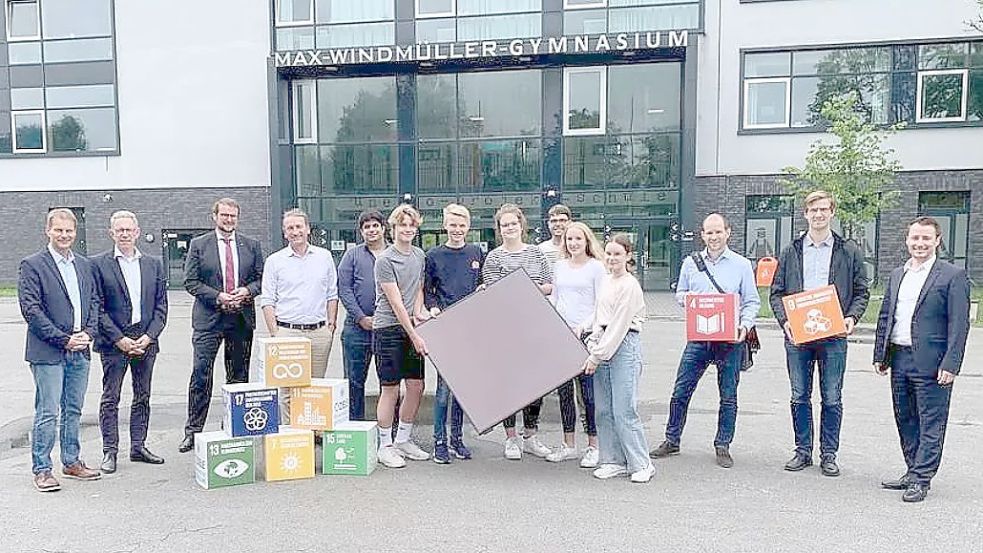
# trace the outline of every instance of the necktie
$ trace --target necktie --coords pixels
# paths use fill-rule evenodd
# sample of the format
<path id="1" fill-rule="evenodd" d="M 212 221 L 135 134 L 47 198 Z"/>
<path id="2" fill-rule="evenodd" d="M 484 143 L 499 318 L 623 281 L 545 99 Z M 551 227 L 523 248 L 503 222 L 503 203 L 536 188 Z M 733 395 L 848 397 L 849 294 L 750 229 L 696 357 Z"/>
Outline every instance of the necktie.
<path id="1" fill-rule="evenodd" d="M 225 245 L 225 267 L 224 284 L 226 293 L 230 293 L 236 288 L 236 283 L 234 261 L 232 250 L 232 245 L 231 238 L 223 238 Z"/>

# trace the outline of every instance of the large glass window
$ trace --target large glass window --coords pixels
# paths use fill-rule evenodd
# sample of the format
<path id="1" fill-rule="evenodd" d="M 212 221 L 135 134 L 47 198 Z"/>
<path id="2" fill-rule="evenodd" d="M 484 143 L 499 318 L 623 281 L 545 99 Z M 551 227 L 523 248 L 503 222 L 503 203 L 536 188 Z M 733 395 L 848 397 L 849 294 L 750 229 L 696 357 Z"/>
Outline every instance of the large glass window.
<path id="1" fill-rule="evenodd" d="M 313 0 L 275 0 L 275 7 L 276 25 L 292 25 L 313 24 L 314 20 L 314 7 Z"/>
<path id="2" fill-rule="evenodd" d="M 19 110 L 44 109 L 44 89 L 40 88 L 15 88 L 10 90 L 10 96 L 11 108 L 14 110 Z"/>
<path id="3" fill-rule="evenodd" d="M 417 192 L 421 194 L 432 193 L 444 193 L 455 192 L 457 188 L 458 176 L 455 170 L 456 166 L 455 162 L 458 144 L 454 142 L 442 142 L 440 143 L 420 143 L 417 148 L 417 169 L 418 173 Z"/>
<path id="4" fill-rule="evenodd" d="M 443 17 L 453 17 L 456 13 L 456 0 L 415 0 L 416 6 L 416 18 Z"/>
<path id="5" fill-rule="evenodd" d="M 770 79 L 746 79 L 745 84 L 744 95 L 745 99 L 744 114 L 744 127 L 749 129 L 787 127 L 789 126 L 790 78 L 772 78 Z"/>
<path id="6" fill-rule="evenodd" d="M 359 46 L 378 46 L 395 44 L 395 34 L 394 24 L 390 22 L 382 22 L 378 23 L 366 23 L 342 25 L 318 26 L 316 33 L 316 44 L 318 48 L 335 48 Z"/>
<path id="7" fill-rule="evenodd" d="M 791 240 L 793 229 L 794 203 L 794 195 L 749 195 L 745 197 L 746 207 L 745 246 L 744 255 L 754 263 L 765 257 L 776 257 Z"/>
<path id="8" fill-rule="evenodd" d="M 968 95 L 968 71 L 964 69 L 924 71 L 918 73 L 917 105 L 918 113 L 917 122 L 953 122 L 965 120 Z"/>
<path id="9" fill-rule="evenodd" d="M 488 40 L 511 38 L 537 37 L 542 35 L 541 14 L 528 14 L 501 15 L 489 17 L 475 17 L 459 18 L 457 22 L 458 26 L 457 39 L 461 41 Z"/>
<path id="10" fill-rule="evenodd" d="M 541 74 L 540 70 L 521 70 L 479 73 L 463 73 L 459 75 L 459 87 L 458 100 L 460 112 L 460 136 L 467 137 L 539 136 L 541 132 L 542 109 Z"/>
<path id="11" fill-rule="evenodd" d="M 115 105 L 115 90 L 113 85 L 83 85 L 76 86 L 49 87 L 45 89 L 46 105 L 49 109 L 56 108 L 91 107 L 111 107 Z"/>
<path id="12" fill-rule="evenodd" d="M 519 140 L 467 142 L 460 143 L 459 162 L 459 179 L 463 192 L 531 191 L 540 189 L 541 171 L 541 144 L 539 138 Z"/>
<path id="13" fill-rule="evenodd" d="M 293 115 L 292 119 L 293 127 L 293 139 L 295 143 L 317 143 L 317 107 L 315 82 L 311 80 L 303 81 L 294 81 L 292 85 Z"/>
<path id="14" fill-rule="evenodd" d="M 6 7 L 7 35 L 8 41 L 31 40 L 36 40 L 40 38 L 40 22 L 38 4 L 37 0 L 5 0 Z"/>
<path id="15" fill-rule="evenodd" d="M 317 23 L 349 23 L 362 22 L 389 21 L 394 19 L 394 0 L 317 0 Z"/>
<path id="16" fill-rule="evenodd" d="M 7 45 L 8 51 L 8 58 L 10 65 L 37 64 L 41 64 L 41 43 L 37 42 L 12 42 Z"/>
<path id="17" fill-rule="evenodd" d="M 657 6 L 609 10 L 609 16 L 608 31 L 612 33 L 658 30 L 691 29 L 699 26 L 700 6 L 698 2 L 684 5 L 672 6 Z"/>
<path id="18" fill-rule="evenodd" d="M 285 27 L 276 30 L 276 48 L 281 51 L 313 49 L 315 44 L 315 35 L 313 27 Z"/>
<path id="19" fill-rule="evenodd" d="M 354 142 L 393 141 L 396 137 L 397 128 L 396 105 L 396 83 L 394 77 L 368 77 L 366 78 L 350 78 L 322 79 L 318 81 L 317 108 L 318 128 L 317 137 L 322 142 Z"/>
<path id="20" fill-rule="evenodd" d="M 564 13 L 564 35 L 570 35 L 597 34 L 603 34 L 607 32 L 607 11 L 603 9 L 597 9 L 593 10 L 577 10 Z"/>
<path id="21" fill-rule="evenodd" d="M 112 9 L 111 0 L 42 0 L 41 7 L 43 35 L 45 39 L 96 37 L 112 35 Z"/>
<path id="22" fill-rule="evenodd" d="M 680 128 L 680 90 L 682 79 L 680 63 L 651 63 L 613 66 L 608 67 L 608 95 L 607 132 L 613 134 L 676 130 Z"/>
<path id="23" fill-rule="evenodd" d="M 931 192 L 919 192 L 918 206 L 920 215 L 933 216 L 941 227 L 941 241 L 938 256 L 966 269 L 968 249 L 970 207 L 971 203 L 971 191 Z"/>
<path id="24" fill-rule="evenodd" d="M 112 38 L 89 38 L 89 39 L 45 41 L 43 46 L 45 63 L 110 60 L 113 58 Z"/>
<path id="25" fill-rule="evenodd" d="M 99 108 L 97 109 L 47 110 L 50 138 L 51 151 L 111 151 L 117 149 L 115 108 Z"/>
<path id="26" fill-rule="evenodd" d="M 542 7 L 542 0 L 457 0 L 457 14 L 461 16 L 476 15 L 484 15 L 508 13 L 537 12 L 541 11 Z"/>
<path id="27" fill-rule="evenodd" d="M 361 144 L 339 144 L 320 147 L 321 185 L 322 194 L 396 194 L 398 178 L 398 155 L 396 146 L 384 144 L 367 145 Z"/>
<path id="28" fill-rule="evenodd" d="M 600 188 L 677 188 L 679 167 L 679 135 L 675 133 L 565 138 L 563 148 L 564 190 L 584 190 Z"/>
<path id="29" fill-rule="evenodd" d="M 564 70 L 564 110 L 563 133 L 569 135 L 603 134 L 606 126 L 606 73 L 605 68 L 593 67 L 589 68 L 568 68 Z"/>
<path id="30" fill-rule="evenodd" d="M 418 75 L 417 80 L 417 136 L 421 139 L 451 139 L 457 136 L 458 121 L 457 110 L 457 77 L 453 74 L 436 74 L 434 75 Z"/>
<path id="31" fill-rule="evenodd" d="M 14 130 L 13 135 L 13 152 L 18 153 L 42 153 L 46 151 L 45 122 L 45 114 L 43 110 L 33 111 L 12 112 L 12 118 Z"/>

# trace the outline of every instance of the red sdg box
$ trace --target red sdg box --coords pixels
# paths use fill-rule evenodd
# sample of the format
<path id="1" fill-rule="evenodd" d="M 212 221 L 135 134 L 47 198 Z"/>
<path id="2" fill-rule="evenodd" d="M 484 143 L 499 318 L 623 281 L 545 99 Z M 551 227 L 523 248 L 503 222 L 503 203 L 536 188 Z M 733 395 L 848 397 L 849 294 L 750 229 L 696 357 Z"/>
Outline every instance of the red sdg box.
<path id="1" fill-rule="evenodd" d="M 687 294 L 685 304 L 687 335 L 687 341 L 693 341 L 736 342 L 738 335 L 739 322 L 738 299 L 737 294 L 725 294 L 710 293 L 706 294 Z"/>

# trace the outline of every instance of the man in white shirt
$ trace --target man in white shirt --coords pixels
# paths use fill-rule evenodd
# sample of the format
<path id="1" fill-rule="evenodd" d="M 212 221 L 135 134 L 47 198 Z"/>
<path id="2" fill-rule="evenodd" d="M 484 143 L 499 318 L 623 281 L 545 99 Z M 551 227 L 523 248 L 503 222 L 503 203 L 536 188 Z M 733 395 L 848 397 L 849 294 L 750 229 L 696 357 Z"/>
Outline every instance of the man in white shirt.
<path id="1" fill-rule="evenodd" d="M 970 289 L 966 271 L 936 257 L 941 239 L 941 227 L 932 217 L 920 217 L 908 225 L 906 244 L 911 257 L 905 264 L 892 272 L 879 315 L 873 359 L 875 371 L 884 376 L 890 372 L 894 413 L 907 470 L 899 479 L 882 482 L 884 489 L 905 490 L 902 499 L 906 502 L 919 502 L 925 499 L 940 463 L 953 383 L 961 368 L 969 329 Z"/>
<path id="2" fill-rule="evenodd" d="M 563 242 L 566 229 L 572 219 L 572 212 L 568 207 L 562 204 L 557 204 L 548 209 L 548 225 L 551 235 L 551 239 L 541 242 L 539 245 L 540 250 L 544 253 L 552 266 L 562 257 L 563 247 Z"/>

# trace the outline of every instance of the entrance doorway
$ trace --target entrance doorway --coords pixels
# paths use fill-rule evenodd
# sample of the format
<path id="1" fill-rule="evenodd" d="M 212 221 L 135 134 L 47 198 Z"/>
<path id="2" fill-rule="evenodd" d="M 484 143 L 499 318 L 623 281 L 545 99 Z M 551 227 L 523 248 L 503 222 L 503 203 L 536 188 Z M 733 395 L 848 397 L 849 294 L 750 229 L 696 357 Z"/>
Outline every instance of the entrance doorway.
<path id="1" fill-rule="evenodd" d="M 211 231 L 213 229 L 185 229 L 183 230 L 162 230 L 162 238 L 163 258 L 165 274 L 167 279 L 167 287 L 173 289 L 181 289 L 184 285 L 184 275 L 185 261 L 191 239 Z"/>
<path id="2" fill-rule="evenodd" d="M 645 291 L 667 291 L 673 289 L 678 276 L 680 248 L 677 233 L 674 229 L 674 221 L 670 218 L 661 218 L 632 220 L 622 219 L 610 219 L 605 230 L 611 234 L 622 233 L 628 234 L 635 246 L 636 275 Z"/>

